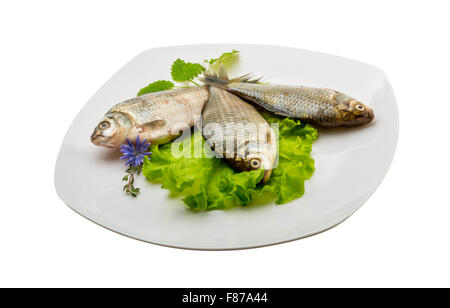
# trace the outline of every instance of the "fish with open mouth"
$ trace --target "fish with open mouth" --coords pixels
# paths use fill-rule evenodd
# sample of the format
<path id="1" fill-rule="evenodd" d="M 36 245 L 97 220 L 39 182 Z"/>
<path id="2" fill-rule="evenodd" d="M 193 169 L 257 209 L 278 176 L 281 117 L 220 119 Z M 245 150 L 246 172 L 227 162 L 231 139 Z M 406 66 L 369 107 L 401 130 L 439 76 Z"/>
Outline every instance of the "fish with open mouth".
<path id="1" fill-rule="evenodd" d="M 182 131 L 191 128 L 200 117 L 202 109 L 208 98 L 208 91 L 207 86 L 192 87 L 176 89 L 142 95 L 122 102 L 114 106 L 108 111 L 95 128 L 91 136 L 91 140 L 95 145 L 113 148 L 117 148 L 126 141 L 127 138 L 134 142 L 138 134 L 141 139 L 146 139 L 154 144 L 161 144 L 166 143 L 179 136 Z"/>
<path id="2" fill-rule="evenodd" d="M 254 170 L 262 168 L 265 170 L 262 182 L 266 182 L 270 178 L 277 159 L 277 139 L 274 131 L 268 123 L 253 106 L 247 103 L 235 95 L 222 89 L 211 86 L 209 89 L 209 98 L 203 109 L 202 116 L 202 133 L 206 141 L 217 154 L 228 162 L 233 167 L 240 172 Z"/>
<path id="3" fill-rule="evenodd" d="M 372 109 L 355 99 L 343 93 L 331 89 L 286 85 L 259 84 L 259 79 L 251 80 L 250 75 L 246 75 L 233 79 L 229 79 L 225 70 L 221 66 L 216 72 L 205 72 L 203 80 L 206 84 L 222 88 L 235 94 L 246 100 L 250 101 L 259 105 L 267 110 L 279 115 L 300 119 L 300 120 L 321 126 L 358 126 L 371 122 L 374 117 L 374 113 Z"/>

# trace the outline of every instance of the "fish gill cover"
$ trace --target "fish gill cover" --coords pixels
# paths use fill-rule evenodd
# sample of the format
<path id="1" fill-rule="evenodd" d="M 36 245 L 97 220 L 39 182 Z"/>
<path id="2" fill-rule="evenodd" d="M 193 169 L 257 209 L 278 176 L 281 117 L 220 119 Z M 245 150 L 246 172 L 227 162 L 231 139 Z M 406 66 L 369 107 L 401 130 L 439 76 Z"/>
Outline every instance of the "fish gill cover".
<path id="1" fill-rule="evenodd" d="M 302 196 L 305 190 L 304 182 L 311 177 L 314 171 L 314 161 L 310 155 L 312 145 L 317 137 L 317 130 L 310 125 L 302 123 L 297 120 L 275 116 L 264 111 L 263 115 L 269 123 L 279 123 L 279 163 L 273 171 L 271 178 L 264 184 L 259 183 L 265 174 L 263 169 L 238 173 L 223 160 L 212 156 L 209 147 L 203 147 L 205 141 L 199 132 L 194 132 L 188 140 L 183 141 L 179 140 L 163 145 L 153 145 L 151 159 L 145 158 L 142 172 L 151 183 L 162 183 L 162 188 L 170 190 L 173 196 L 181 196 L 184 203 L 194 210 L 202 210 L 225 209 L 240 205 L 241 206 L 249 205 L 254 199 L 269 200 L 275 199 L 275 204 L 284 204 Z M 180 151 L 190 151 L 190 157 L 175 157 L 172 152 L 172 146 L 179 147 Z M 201 158 L 194 158 L 194 149 L 202 149 Z"/>

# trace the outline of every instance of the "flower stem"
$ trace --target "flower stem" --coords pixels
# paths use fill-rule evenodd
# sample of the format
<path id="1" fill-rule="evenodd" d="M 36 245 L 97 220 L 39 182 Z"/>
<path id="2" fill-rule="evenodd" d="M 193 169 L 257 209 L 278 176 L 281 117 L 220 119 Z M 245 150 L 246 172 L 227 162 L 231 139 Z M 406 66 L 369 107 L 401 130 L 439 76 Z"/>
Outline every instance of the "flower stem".
<path id="1" fill-rule="evenodd" d="M 124 177 L 124 181 L 127 181 L 123 189 L 126 193 L 127 194 L 133 197 L 137 197 L 140 191 L 140 189 L 134 187 L 134 177 L 135 175 L 140 173 L 141 169 L 140 167 L 130 167 L 125 171 L 129 174 L 128 175 Z"/>

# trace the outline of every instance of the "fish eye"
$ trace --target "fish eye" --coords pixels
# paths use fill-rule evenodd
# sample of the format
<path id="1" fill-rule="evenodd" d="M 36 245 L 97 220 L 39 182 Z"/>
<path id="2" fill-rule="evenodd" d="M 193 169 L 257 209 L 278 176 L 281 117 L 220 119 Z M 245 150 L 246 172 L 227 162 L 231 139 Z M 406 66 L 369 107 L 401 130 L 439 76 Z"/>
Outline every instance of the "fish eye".
<path id="1" fill-rule="evenodd" d="M 102 122 L 98 125 L 99 130 L 100 129 L 106 129 L 110 127 L 110 126 L 109 122 L 105 121 L 104 121 Z"/>
<path id="2" fill-rule="evenodd" d="M 253 158 L 255 159 L 251 159 L 250 162 L 250 167 L 253 169 L 258 169 L 261 165 L 261 163 L 259 159 Z"/>
<path id="3" fill-rule="evenodd" d="M 360 111 L 362 111 L 366 108 L 362 105 L 359 105 L 359 104 L 355 106 L 357 110 L 358 109 Z"/>

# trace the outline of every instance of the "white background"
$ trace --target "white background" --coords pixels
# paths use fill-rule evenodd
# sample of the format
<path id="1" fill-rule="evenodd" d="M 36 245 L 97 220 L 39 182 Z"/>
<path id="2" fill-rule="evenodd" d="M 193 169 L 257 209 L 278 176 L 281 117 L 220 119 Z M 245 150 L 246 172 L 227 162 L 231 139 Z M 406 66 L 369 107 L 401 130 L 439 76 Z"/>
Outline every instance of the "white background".
<path id="1" fill-rule="evenodd" d="M 450 286 L 450 229 L 449 174 L 450 59 L 448 1 L 230 1 L 2 1 L 0 5 L 0 67 L 1 133 L 0 258 L 0 287 L 26 286 L 93 287 L 334 287 L 379 287 Z M 400 110 L 400 137 L 395 159 L 383 183 L 366 204 L 348 220 L 332 230 L 307 239 L 264 248 L 239 251 L 209 252 L 190 251 L 160 247 L 129 239 L 102 228 L 77 215 L 60 201 L 53 188 L 54 163 L 65 133 L 77 113 L 94 92 L 124 64 L 137 54 L 152 47 L 199 43 L 231 43 L 237 42 L 281 45 L 330 53 L 370 63 L 385 71 L 395 90 Z"/>

